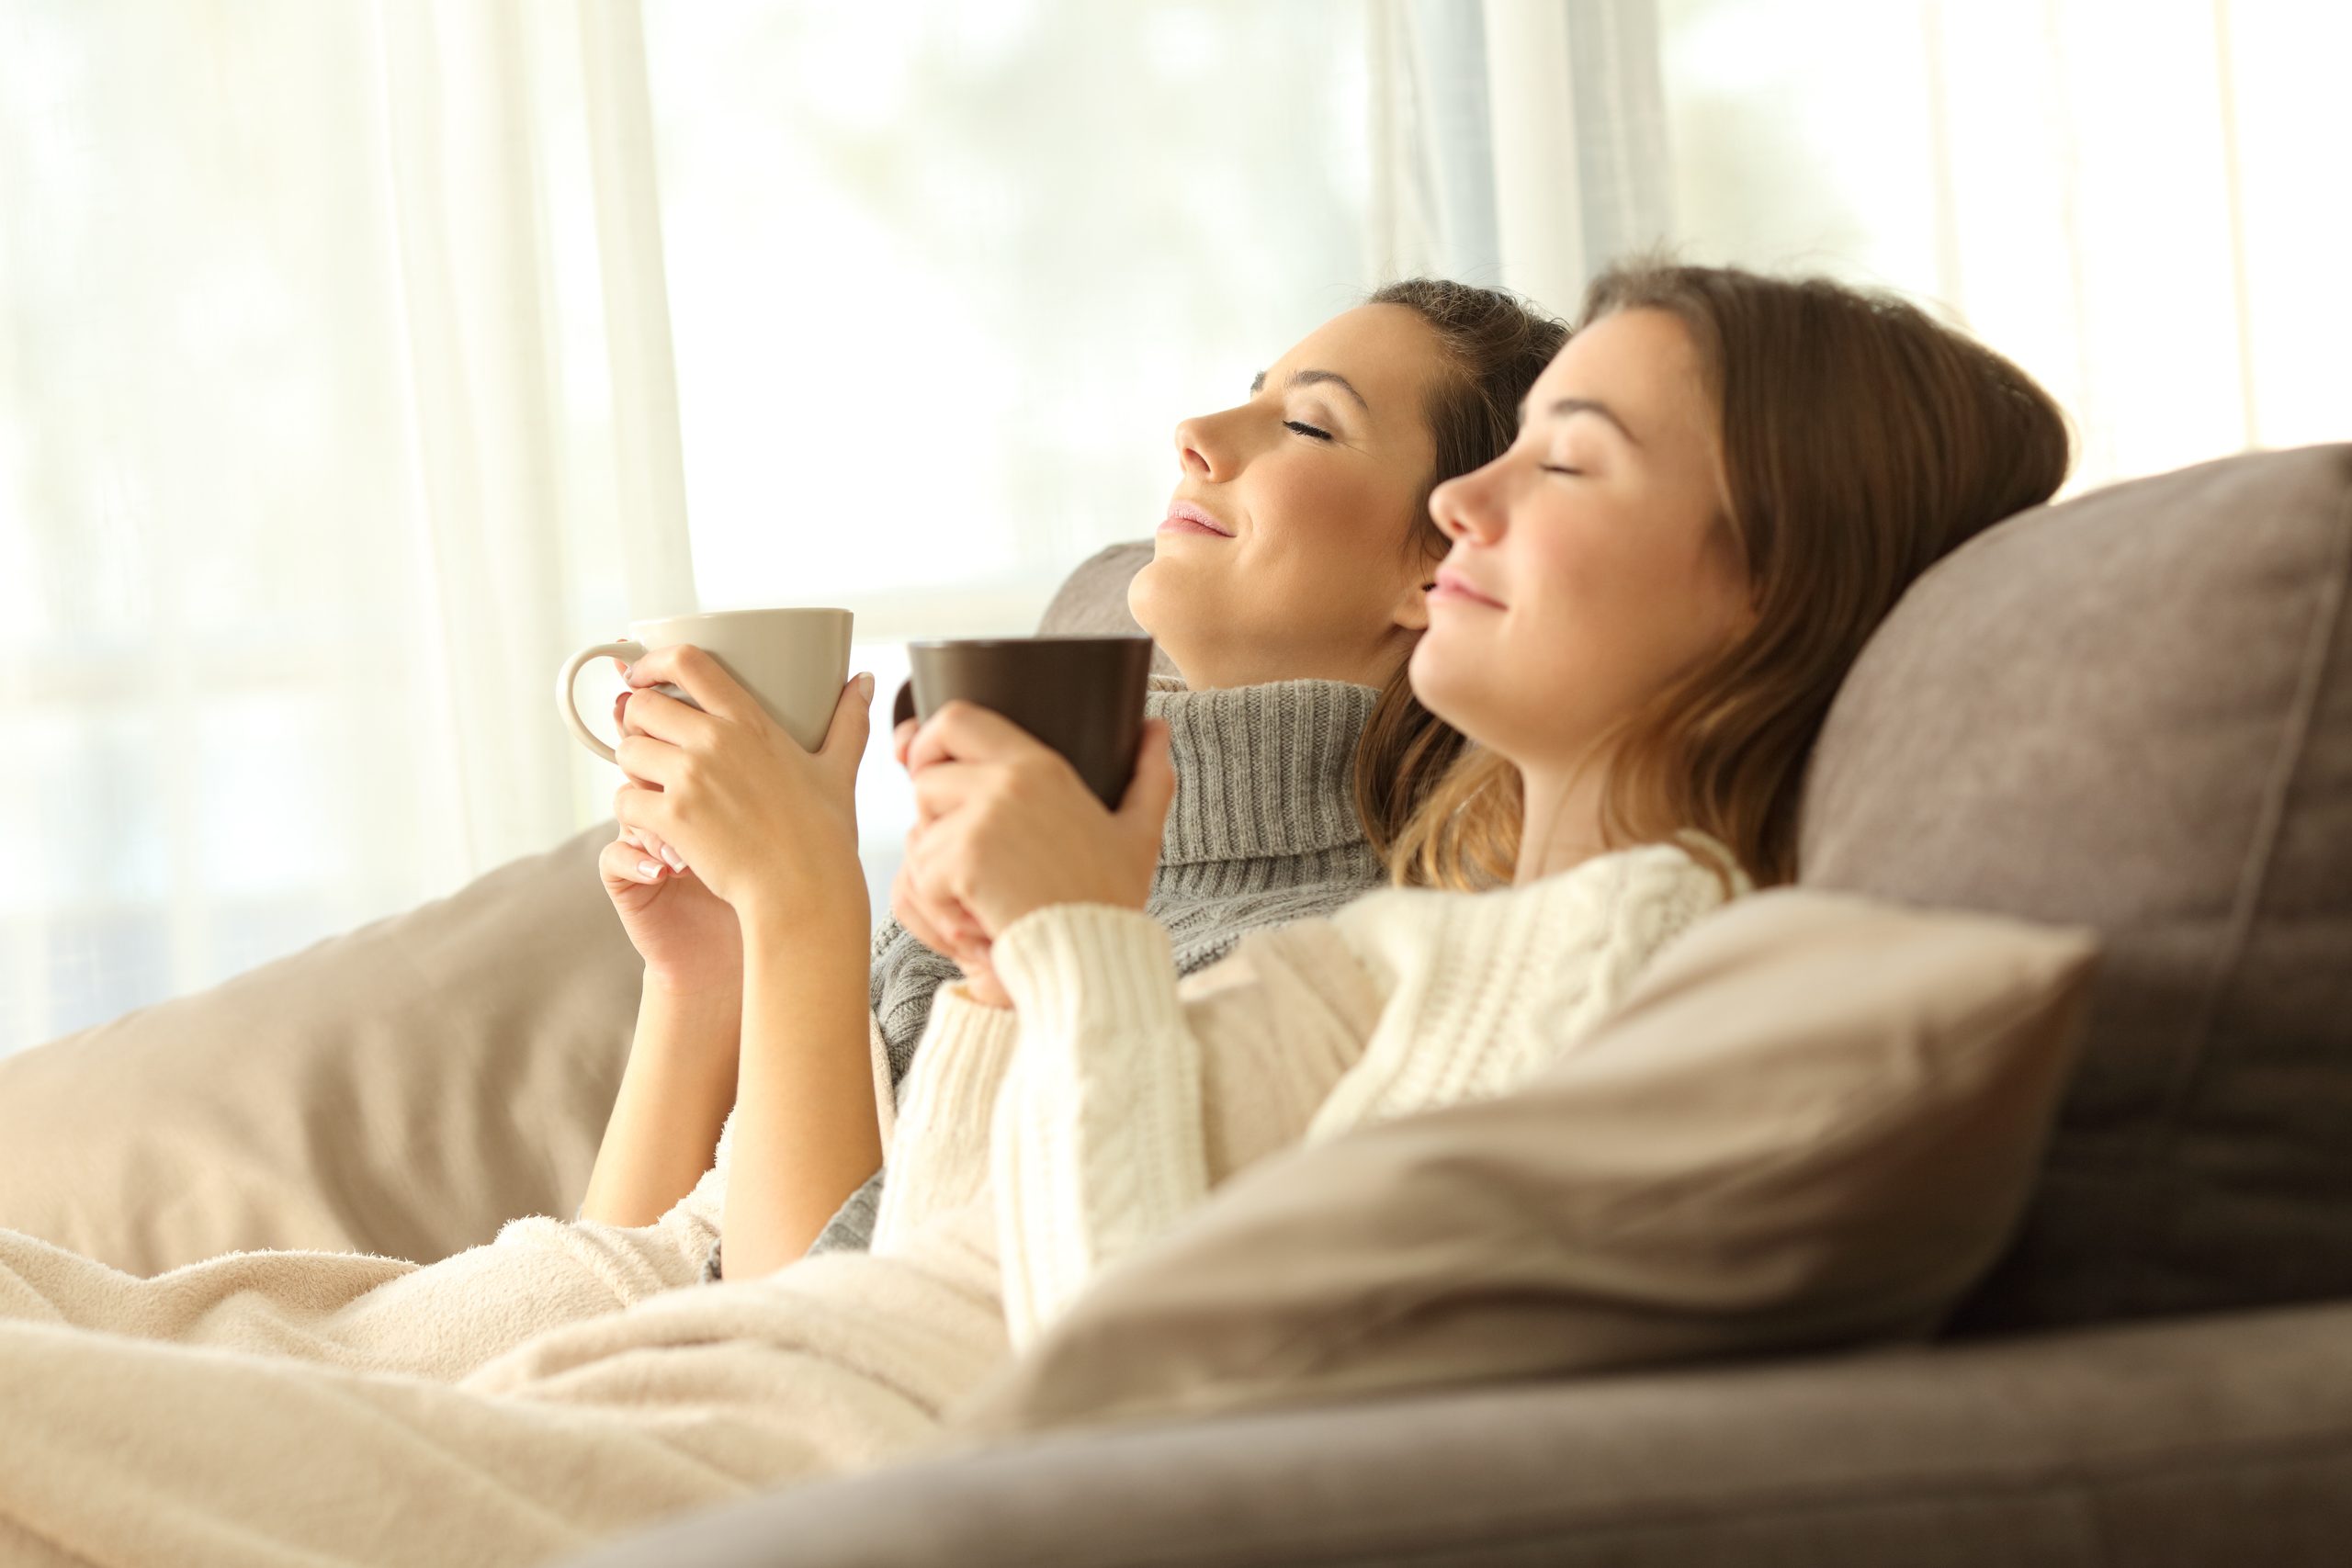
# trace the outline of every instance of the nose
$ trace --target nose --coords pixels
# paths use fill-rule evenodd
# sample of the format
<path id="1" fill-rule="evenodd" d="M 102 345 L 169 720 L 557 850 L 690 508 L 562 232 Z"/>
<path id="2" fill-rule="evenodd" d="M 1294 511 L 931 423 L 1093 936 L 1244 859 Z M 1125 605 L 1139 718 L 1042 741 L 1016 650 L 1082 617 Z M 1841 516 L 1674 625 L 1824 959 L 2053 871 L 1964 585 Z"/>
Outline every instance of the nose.
<path id="1" fill-rule="evenodd" d="M 1175 427 L 1174 441 L 1179 453 L 1180 468 L 1188 475 L 1211 482 L 1219 482 L 1231 478 L 1238 460 L 1212 418 L 1195 416 L 1182 421 Z"/>
<path id="2" fill-rule="evenodd" d="M 1429 507 L 1432 522 L 1451 540 L 1468 539 L 1475 544 L 1490 545 L 1501 536 L 1506 520 L 1493 478 L 1496 465 L 1491 464 L 1441 483 L 1431 492 Z"/>

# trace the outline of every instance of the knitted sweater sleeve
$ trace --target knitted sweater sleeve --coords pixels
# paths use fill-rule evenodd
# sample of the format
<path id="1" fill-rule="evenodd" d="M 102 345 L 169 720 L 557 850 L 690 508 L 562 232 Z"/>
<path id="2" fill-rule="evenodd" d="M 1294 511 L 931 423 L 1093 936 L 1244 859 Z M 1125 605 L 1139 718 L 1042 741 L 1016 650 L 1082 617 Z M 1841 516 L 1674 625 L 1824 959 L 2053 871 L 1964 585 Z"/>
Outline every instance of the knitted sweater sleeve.
<path id="1" fill-rule="evenodd" d="M 1014 1010 L 976 1003 L 959 982 L 938 990 L 908 1077 L 886 1163 L 889 1177 L 882 1186 L 871 1250 L 890 1253 L 931 1216 L 963 1206 L 982 1191 L 989 1178 L 988 1132 L 991 1109 L 1012 1056 L 1020 1023 Z"/>
<path id="2" fill-rule="evenodd" d="M 1019 1011 L 1019 1038 L 990 1118 L 989 1146 L 1010 1336 L 1016 1349 L 1034 1342 L 1097 1272 L 1167 1231 L 1236 1169 L 1298 1140 L 1317 1107 L 1358 1058 L 1381 1006 L 1377 987 L 1328 920 L 1308 920 L 1248 938 L 1233 957 L 1178 985 L 1165 929 L 1144 914 L 1101 905 L 1062 905 L 1035 912 L 1000 933 L 990 961 Z"/>

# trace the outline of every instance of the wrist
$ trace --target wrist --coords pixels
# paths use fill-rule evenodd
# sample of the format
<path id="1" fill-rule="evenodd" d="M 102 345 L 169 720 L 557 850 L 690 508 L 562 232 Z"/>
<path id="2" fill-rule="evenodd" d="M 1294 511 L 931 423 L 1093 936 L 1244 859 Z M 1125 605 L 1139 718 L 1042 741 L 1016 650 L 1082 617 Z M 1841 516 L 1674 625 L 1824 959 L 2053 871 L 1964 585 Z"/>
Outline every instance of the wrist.
<path id="1" fill-rule="evenodd" d="M 752 902 L 739 909 L 745 944 L 747 966 L 759 956 L 787 949 L 809 954 L 834 951 L 854 957 L 861 968 L 867 964 L 872 942 L 869 900 L 862 880 L 853 888 L 846 888 L 832 896 L 767 904 Z"/>
<path id="2" fill-rule="evenodd" d="M 740 964 L 734 974 L 718 977 L 696 977 L 662 972 L 649 965 L 644 969 L 642 986 L 646 998 L 681 1010 L 696 1011 L 728 1010 L 739 1013 L 744 990 Z"/>

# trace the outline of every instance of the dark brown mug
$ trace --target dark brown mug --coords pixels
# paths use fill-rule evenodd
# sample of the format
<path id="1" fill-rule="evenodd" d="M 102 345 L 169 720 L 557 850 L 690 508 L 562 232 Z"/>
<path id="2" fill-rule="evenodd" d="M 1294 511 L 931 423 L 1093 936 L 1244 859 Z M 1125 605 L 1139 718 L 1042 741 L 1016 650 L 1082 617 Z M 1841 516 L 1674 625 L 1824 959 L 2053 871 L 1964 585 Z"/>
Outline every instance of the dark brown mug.
<path id="1" fill-rule="evenodd" d="M 911 678 L 894 701 L 893 726 L 908 716 L 926 720 L 949 701 L 962 699 L 1000 713 L 1065 758 L 1104 806 L 1115 810 L 1131 779 L 1139 741 L 1152 643 L 1148 637 L 1045 637 L 923 640 L 908 645 Z"/>

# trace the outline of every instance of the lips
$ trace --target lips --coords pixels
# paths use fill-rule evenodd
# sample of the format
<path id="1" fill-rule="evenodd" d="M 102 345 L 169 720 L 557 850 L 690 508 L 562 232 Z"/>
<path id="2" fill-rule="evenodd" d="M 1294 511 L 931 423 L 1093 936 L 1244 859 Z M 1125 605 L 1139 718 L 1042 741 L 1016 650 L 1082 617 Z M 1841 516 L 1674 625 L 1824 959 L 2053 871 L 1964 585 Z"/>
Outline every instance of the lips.
<path id="1" fill-rule="evenodd" d="M 1476 588 L 1459 573 L 1448 568 L 1441 567 L 1436 573 L 1434 582 L 1427 596 L 1430 601 L 1453 603 L 1498 609 L 1506 607 L 1502 603 Z"/>
<path id="2" fill-rule="evenodd" d="M 1179 501 L 1171 503 L 1168 515 L 1158 527 L 1159 533 L 1195 533 L 1227 538 L 1233 537 L 1233 531 L 1204 510 L 1190 502 Z"/>

